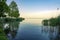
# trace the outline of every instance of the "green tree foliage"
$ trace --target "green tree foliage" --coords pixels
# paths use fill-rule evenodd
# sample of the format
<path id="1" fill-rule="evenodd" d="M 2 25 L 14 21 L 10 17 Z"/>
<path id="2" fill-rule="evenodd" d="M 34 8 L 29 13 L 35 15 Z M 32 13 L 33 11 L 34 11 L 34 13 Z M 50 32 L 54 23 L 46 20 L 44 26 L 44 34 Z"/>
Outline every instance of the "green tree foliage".
<path id="1" fill-rule="evenodd" d="M 49 21 L 49 25 L 52 26 L 57 26 L 57 18 L 50 18 Z"/>
<path id="2" fill-rule="evenodd" d="M 3 14 L 9 12 L 9 8 L 7 4 L 6 3 L 7 0 L 0 0 L 0 17 L 4 17 L 5 15 Z"/>
<path id="3" fill-rule="evenodd" d="M 60 14 L 57 18 L 57 25 L 60 26 Z"/>
<path id="4" fill-rule="evenodd" d="M 10 5 L 9 4 L 10 10 L 9 16 L 14 17 L 19 17 L 19 12 L 16 2 L 12 1 Z"/>
<path id="5" fill-rule="evenodd" d="M 60 26 L 60 16 L 59 16 L 55 18 L 50 18 L 48 21 L 50 26 Z M 42 23 L 43 25 L 47 25 L 47 20 L 43 20 Z"/>
<path id="6" fill-rule="evenodd" d="M 48 20 L 46 19 L 47 20 L 43 20 L 42 23 L 44 26 L 48 26 Z"/>
<path id="7" fill-rule="evenodd" d="M 6 2 L 8 0 L 0 0 L 0 2 Z"/>

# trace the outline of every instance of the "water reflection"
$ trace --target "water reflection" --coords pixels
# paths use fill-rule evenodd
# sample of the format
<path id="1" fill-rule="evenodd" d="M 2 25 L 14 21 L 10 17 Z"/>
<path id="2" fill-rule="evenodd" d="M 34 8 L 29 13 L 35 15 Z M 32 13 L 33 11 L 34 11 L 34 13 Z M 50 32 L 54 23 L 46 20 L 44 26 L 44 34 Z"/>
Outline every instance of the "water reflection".
<path id="1" fill-rule="evenodd" d="M 8 38 L 10 40 L 14 39 L 17 33 L 17 31 L 19 27 L 20 22 L 18 21 L 12 21 L 14 22 L 10 22 L 4 23 L 4 31 Z"/>
<path id="2" fill-rule="evenodd" d="M 57 27 L 52 27 L 52 26 L 43 26 L 43 25 L 38 25 L 37 23 L 34 22 L 34 23 L 32 23 L 34 19 L 35 20 L 34 18 L 33 20 L 30 20 L 30 19 L 26 20 L 20 23 L 20 26 L 18 31 L 18 33 L 15 39 L 15 40 L 55 40 L 59 31 L 58 31 L 59 28 L 58 28 L 58 26 Z M 36 19 L 36 20 L 40 20 L 40 19 Z M 31 21 L 29 22 L 29 20 Z M 39 21 L 39 22 L 41 22 Z M 28 21 L 28 22 L 27 21 Z"/>
<path id="3" fill-rule="evenodd" d="M 58 28 L 58 32 L 56 33 L 58 33 L 55 39 L 56 40 L 60 40 L 60 25 Z"/>
<path id="4" fill-rule="evenodd" d="M 36 19 L 36 22 L 35 22 L 35 19 L 32 19 L 32 20 L 31 19 L 26 19 L 26 20 L 24 20 L 23 22 L 14 21 L 14 22 L 7 22 L 7 23 L 3 23 L 1 24 L 1 22 L 0 22 L 0 26 L 2 25 L 2 26 L 4 26 L 4 31 L 7 31 L 5 32 L 7 34 L 7 37 L 9 38 L 9 40 L 60 40 L 60 27 L 59 26 L 52 27 L 52 26 L 43 26 L 43 25 L 37 25 L 40 24 L 40 21 L 38 22 L 38 20 L 40 20 L 40 19 Z M 36 23 L 37 22 L 37 23 Z M 3 25 L 2 24 L 3 24 Z"/>

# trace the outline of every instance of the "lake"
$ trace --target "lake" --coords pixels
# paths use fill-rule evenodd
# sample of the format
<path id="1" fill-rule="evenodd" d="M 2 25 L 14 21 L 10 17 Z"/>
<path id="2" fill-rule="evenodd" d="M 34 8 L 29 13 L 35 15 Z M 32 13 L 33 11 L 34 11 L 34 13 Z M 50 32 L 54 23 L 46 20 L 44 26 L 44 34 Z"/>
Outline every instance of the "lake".
<path id="1" fill-rule="evenodd" d="M 14 22 L 6 23 L 9 24 L 11 30 L 16 30 L 16 32 L 14 31 L 11 33 L 14 35 L 12 35 L 8 33 L 8 35 L 11 35 L 7 37 L 9 38 L 7 39 L 12 40 L 55 40 L 57 37 L 59 32 L 58 29 L 60 28 L 56 27 L 46 26 L 43 26 L 41 23 L 42 19 L 26 19 L 21 22 Z M 6 24 L 4 25 L 6 26 Z"/>

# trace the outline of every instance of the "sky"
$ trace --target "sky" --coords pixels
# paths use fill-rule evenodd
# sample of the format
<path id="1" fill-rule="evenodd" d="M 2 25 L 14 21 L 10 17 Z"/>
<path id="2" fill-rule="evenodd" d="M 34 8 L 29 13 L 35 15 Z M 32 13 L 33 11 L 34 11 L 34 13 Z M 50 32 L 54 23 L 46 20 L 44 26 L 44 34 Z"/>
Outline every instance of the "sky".
<path id="1" fill-rule="evenodd" d="M 57 8 L 60 8 L 60 0 L 13 0 L 17 3 L 20 15 L 20 17 L 29 18 L 49 18 L 58 16 L 60 14 L 60 10 L 57 11 Z M 7 2 L 8 6 L 12 0 L 8 0 Z"/>

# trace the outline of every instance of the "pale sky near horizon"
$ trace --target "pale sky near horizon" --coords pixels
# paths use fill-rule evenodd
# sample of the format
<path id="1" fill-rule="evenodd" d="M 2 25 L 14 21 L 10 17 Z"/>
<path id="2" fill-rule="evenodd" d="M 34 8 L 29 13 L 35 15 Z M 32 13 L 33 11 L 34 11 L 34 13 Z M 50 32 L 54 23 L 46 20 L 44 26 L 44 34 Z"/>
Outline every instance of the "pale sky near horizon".
<path id="1" fill-rule="evenodd" d="M 17 4 L 20 12 L 20 17 L 29 18 L 48 18 L 55 17 L 60 14 L 60 10 L 58 11 L 57 12 L 57 8 L 60 8 L 60 0 L 14 0 Z M 12 0 L 8 0 L 7 2 L 9 5 Z"/>

